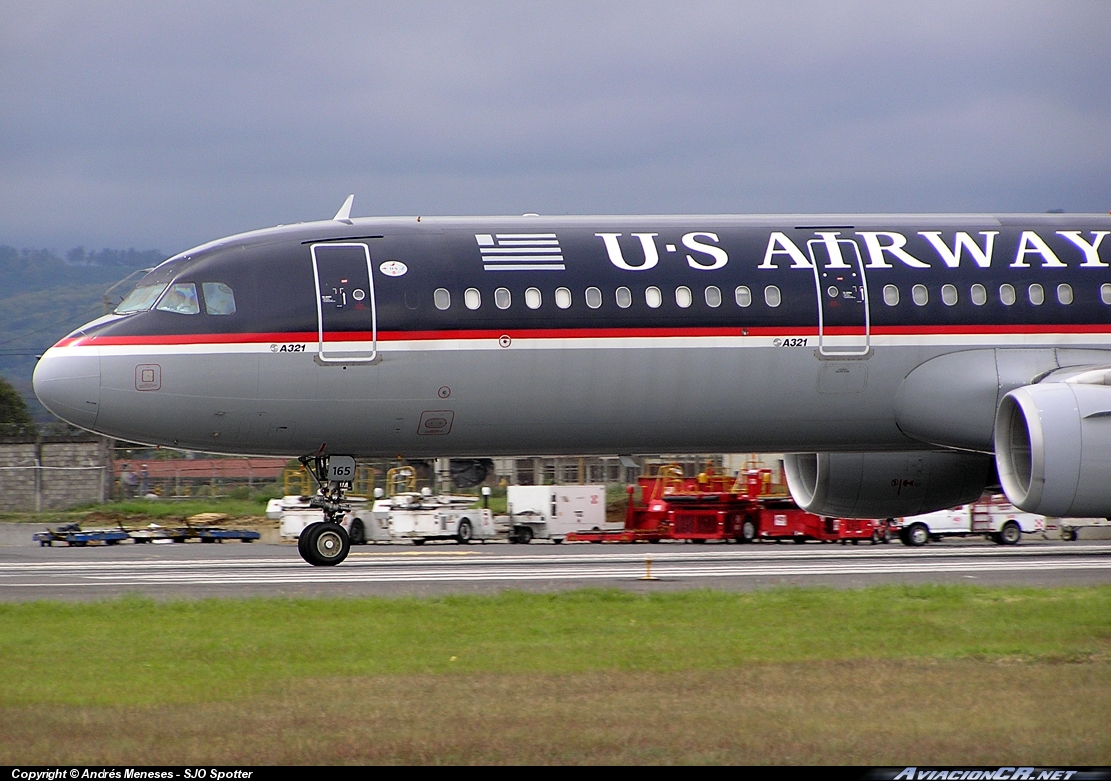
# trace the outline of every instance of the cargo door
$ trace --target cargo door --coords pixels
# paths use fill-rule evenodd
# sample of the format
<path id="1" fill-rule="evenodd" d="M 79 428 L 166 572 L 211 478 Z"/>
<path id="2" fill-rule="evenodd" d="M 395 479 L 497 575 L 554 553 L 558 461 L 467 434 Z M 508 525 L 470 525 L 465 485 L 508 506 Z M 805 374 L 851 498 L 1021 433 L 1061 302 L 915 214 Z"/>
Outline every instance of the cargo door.
<path id="1" fill-rule="evenodd" d="M 819 351 L 821 355 L 837 356 L 868 355 L 870 348 L 870 318 L 866 279 L 861 253 L 855 240 L 842 238 L 839 231 L 816 232 L 820 238 L 808 240 L 807 245 L 813 268 L 818 303 Z"/>
<path id="2" fill-rule="evenodd" d="M 318 347 L 316 360 L 322 363 L 369 363 L 377 360 L 377 332 L 376 309 L 370 253 L 367 245 L 360 243 L 324 243 L 311 246 L 318 319 Z"/>

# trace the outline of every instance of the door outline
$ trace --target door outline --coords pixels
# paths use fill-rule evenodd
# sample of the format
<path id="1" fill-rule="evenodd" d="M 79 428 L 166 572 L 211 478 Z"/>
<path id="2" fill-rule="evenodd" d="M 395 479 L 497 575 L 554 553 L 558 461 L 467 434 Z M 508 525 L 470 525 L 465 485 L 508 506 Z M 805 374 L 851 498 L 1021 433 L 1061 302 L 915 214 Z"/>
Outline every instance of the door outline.
<path id="1" fill-rule="evenodd" d="M 808 252 L 813 270 L 818 312 L 818 353 L 822 356 L 866 356 L 870 354 L 870 305 L 867 280 L 860 250 L 855 240 L 846 238 L 839 238 L 839 232 L 830 232 L 834 238 L 839 249 L 839 256 L 844 260 L 840 250 L 842 244 L 851 246 L 856 259 L 856 268 L 860 276 L 860 284 L 864 314 L 863 323 L 863 347 L 827 347 L 825 343 L 825 311 L 826 301 L 821 278 L 821 271 L 814 249 L 816 244 L 827 245 L 827 239 L 823 238 L 807 240 Z"/>
<path id="2" fill-rule="evenodd" d="M 368 245 L 361 243 L 350 243 L 328 242 L 310 246 L 312 256 L 316 302 L 318 333 L 318 349 L 315 358 L 319 363 L 340 364 L 369 363 L 378 362 L 377 342 L 376 300 L 372 265 Z M 345 247 L 362 249 L 365 257 L 368 277 L 368 294 L 370 301 L 372 340 L 371 354 L 346 357 L 327 356 L 324 351 L 324 332 L 322 299 L 317 251 L 317 247 Z"/>

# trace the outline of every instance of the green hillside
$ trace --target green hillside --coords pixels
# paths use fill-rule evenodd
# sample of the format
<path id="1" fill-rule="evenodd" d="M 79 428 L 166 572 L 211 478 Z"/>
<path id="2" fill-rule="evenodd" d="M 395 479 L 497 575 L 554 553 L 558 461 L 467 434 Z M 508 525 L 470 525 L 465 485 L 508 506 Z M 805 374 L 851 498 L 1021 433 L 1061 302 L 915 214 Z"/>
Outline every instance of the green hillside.
<path id="1" fill-rule="evenodd" d="M 44 422 L 53 419 L 34 398 L 31 380 L 37 356 L 72 330 L 104 312 L 104 294 L 111 286 L 140 269 L 152 267 L 166 258 L 160 251 L 113 250 L 107 249 L 89 252 L 80 247 L 71 250 L 63 257 L 52 250 L 20 249 L 0 244 L 0 372 L 26 400 L 35 418 Z M 115 303 L 127 292 L 124 284 L 113 297 Z"/>

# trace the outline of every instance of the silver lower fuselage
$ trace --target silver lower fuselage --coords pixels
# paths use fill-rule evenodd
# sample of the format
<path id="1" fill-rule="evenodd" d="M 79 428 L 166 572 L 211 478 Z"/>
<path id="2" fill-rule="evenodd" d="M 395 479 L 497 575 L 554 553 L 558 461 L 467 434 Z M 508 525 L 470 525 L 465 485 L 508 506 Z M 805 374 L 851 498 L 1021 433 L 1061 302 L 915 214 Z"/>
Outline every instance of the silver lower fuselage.
<path id="1" fill-rule="evenodd" d="M 1091 336 L 1063 335 L 1033 343 L 1026 336 L 992 337 L 990 345 L 973 337 L 873 337 L 870 352 L 863 356 L 822 357 L 805 336 L 786 347 L 782 338 L 756 337 L 578 339 L 469 339 L 380 343 L 375 363 L 323 364 L 316 360 L 314 343 L 301 346 L 254 343 L 104 346 L 78 344 L 53 348 L 43 356 L 36 374 L 36 390 L 59 415 L 81 426 L 122 440 L 213 452 L 288 455 L 327 450 L 361 456 L 418 457 L 498 454 L 777 451 L 786 452 L 903 450 L 929 446 L 900 430 L 896 398 L 907 375 L 922 363 L 948 353 L 993 347 L 1038 355 L 1051 369 L 1057 349 L 1090 350 L 1109 347 Z M 332 353 L 358 355 L 364 344 L 332 345 Z"/>

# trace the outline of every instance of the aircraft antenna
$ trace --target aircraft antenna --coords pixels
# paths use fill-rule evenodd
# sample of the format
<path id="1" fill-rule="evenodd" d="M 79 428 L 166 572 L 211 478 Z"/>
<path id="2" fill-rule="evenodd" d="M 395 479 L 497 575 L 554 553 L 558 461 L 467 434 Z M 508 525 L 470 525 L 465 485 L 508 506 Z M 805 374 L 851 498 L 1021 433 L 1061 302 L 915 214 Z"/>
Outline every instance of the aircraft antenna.
<path id="1" fill-rule="evenodd" d="M 349 224 L 353 224 L 350 218 L 350 214 L 353 202 L 354 194 L 350 194 L 345 201 L 334 217 L 333 220 Z"/>

